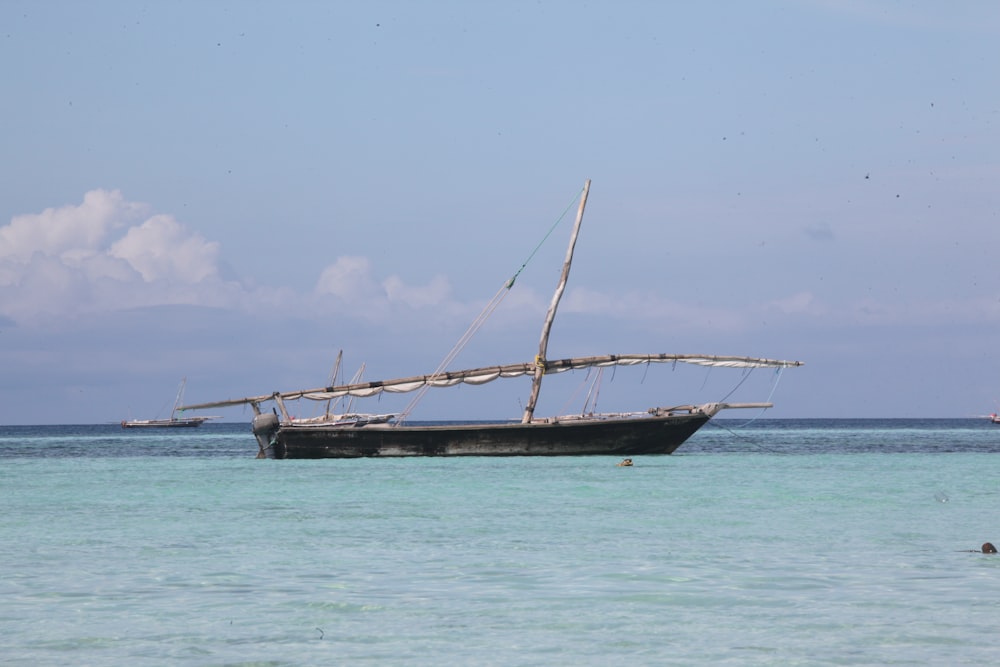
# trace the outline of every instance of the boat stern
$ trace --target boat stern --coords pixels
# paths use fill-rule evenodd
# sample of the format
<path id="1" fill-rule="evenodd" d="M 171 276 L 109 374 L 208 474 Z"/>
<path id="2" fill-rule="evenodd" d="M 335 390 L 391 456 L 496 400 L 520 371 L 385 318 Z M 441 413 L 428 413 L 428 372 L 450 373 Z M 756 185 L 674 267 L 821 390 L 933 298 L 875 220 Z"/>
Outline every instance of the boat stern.
<path id="1" fill-rule="evenodd" d="M 268 458 L 268 452 L 273 451 L 275 440 L 280 424 L 278 416 L 273 413 L 262 413 L 254 416 L 252 423 L 252 431 L 259 446 L 259 451 L 256 458 Z"/>

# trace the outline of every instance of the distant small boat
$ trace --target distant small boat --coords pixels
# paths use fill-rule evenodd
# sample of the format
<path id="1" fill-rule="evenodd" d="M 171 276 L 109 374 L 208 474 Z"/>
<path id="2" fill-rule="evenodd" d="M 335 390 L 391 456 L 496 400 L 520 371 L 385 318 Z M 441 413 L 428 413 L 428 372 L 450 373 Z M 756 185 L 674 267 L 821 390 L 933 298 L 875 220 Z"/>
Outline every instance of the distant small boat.
<path id="1" fill-rule="evenodd" d="M 1000 424 L 1000 415 L 995 414 L 997 413 L 993 413 L 988 416 L 992 424 Z"/>
<path id="2" fill-rule="evenodd" d="M 121 420 L 122 429 L 137 428 L 188 428 L 197 427 L 210 420 L 220 418 L 215 416 L 202 416 L 178 417 L 179 406 L 182 404 L 186 378 L 183 378 L 169 419 L 151 419 Z"/>
<path id="3" fill-rule="evenodd" d="M 135 428 L 164 428 L 187 427 L 197 427 L 214 417 L 194 417 L 190 418 L 176 418 L 164 419 L 142 420 L 122 420 L 121 425 L 124 429 Z"/>

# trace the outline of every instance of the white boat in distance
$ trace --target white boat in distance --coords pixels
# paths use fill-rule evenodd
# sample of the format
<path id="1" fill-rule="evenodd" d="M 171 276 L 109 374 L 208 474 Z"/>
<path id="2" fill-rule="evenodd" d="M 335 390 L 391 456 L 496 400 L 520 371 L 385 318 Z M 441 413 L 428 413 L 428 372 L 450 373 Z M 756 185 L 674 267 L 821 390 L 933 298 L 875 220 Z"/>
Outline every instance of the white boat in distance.
<path id="1" fill-rule="evenodd" d="M 204 422 L 214 419 L 221 418 L 216 416 L 200 416 L 178 417 L 178 412 L 183 410 L 180 406 L 183 401 L 183 396 L 187 378 L 183 377 L 169 419 L 149 419 L 121 420 L 122 429 L 143 428 L 189 428 L 201 426 Z"/>
<path id="2" fill-rule="evenodd" d="M 548 336 L 568 277 L 590 187 L 589 179 L 584 186 L 560 280 L 544 321 L 538 353 L 534 361 L 394 379 L 285 392 L 184 406 L 185 411 L 251 404 L 254 414 L 252 429 L 259 446 L 258 458 L 335 458 L 433 456 L 533 456 L 594 455 L 635 456 L 645 454 L 670 454 L 721 410 L 736 408 L 770 408 L 772 403 L 713 403 L 652 408 L 639 412 L 578 415 L 537 419 L 534 414 L 543 376 L 575 369 L 657 363 L 680 363 L 746 369 L 765 367 L 778 369 L 801 366 L 802 362 L 749 357 L 681 354 L 621 354 L 550 360 L 547 356 Z M 532 389 L 520 421 L 488 423 L 408 424 L 398 415 L 340 415 L 336 421 L 304 421 L 291 418 L 283 402 L 305 398 L 323 402 L 342 397 L 371 397 L 384 393 L 400 393 L 466 384 L 479 385 L 499 378 L 532 376 Z M 272 400 L 277 408 L 265 413 L 260 406 Z M 508 291 L 514 282 L 514 277 L 505 286 Z"/>

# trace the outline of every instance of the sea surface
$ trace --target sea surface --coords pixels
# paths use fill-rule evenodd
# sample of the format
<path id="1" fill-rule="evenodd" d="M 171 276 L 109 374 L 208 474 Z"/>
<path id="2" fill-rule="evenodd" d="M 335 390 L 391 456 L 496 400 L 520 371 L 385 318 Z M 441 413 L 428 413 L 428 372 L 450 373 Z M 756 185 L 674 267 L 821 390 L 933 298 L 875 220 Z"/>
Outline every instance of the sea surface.
<path id="1" fill-rule="evenodd" d="M 1000 545 L 1000 428 L 983 419 L 937 420 L 713 420 L 672 456 L 634 457 L 634 467 L 618 467 L 612 457 L 383 459 L 304 461 L 255 460 L 256 445 L 246 424 L 208 424 L 198 429 L 125 431 L 114 425 L 0 427 L 0 664 L 44 666 L 541 665 L 980 665 L 1000 657 L 1000 556 L 975 553 L 986 540 Z"/>

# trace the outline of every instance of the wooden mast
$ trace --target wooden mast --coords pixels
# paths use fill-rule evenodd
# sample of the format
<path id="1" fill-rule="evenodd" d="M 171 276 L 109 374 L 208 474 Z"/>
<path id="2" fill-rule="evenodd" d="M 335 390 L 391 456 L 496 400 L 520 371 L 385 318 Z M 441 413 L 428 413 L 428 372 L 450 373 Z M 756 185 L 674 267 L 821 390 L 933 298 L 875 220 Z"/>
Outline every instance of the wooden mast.
<path id="1" fill-rule="evenodd" d="M 337 356 L 334 367 L 331 373 L 329 385 L 332 386 L 336 385 L 342 360 L 343 350 L 340 349 Z M 327 401 L 325 416 L 329 419 L 332 399 Z"/>
<path id="2" fill-rule="evenodd" d="M 545 373 L 546 355 L 549 335 L 559 302 L 565 289 L 569 274 L 574 251 L 585 208 L 591 182 L 589 178 L 585 183 L 559 283 L 549 307 L 543 327 L 539 347 L 539 352 L 536 358 L 531 392 L 521 423 L 531 423 L 540 390 L 541 381 Z"/>
<path id="3" fill-rule="evenodd" d="M 178 391 L 175 401 L 170 417 L 171 420 L 175 419 L 179 408 L 183 403 L 183 399 L 184 391 L 186 383 L 186 377 L 183 377 L 180 385 Z"/>

